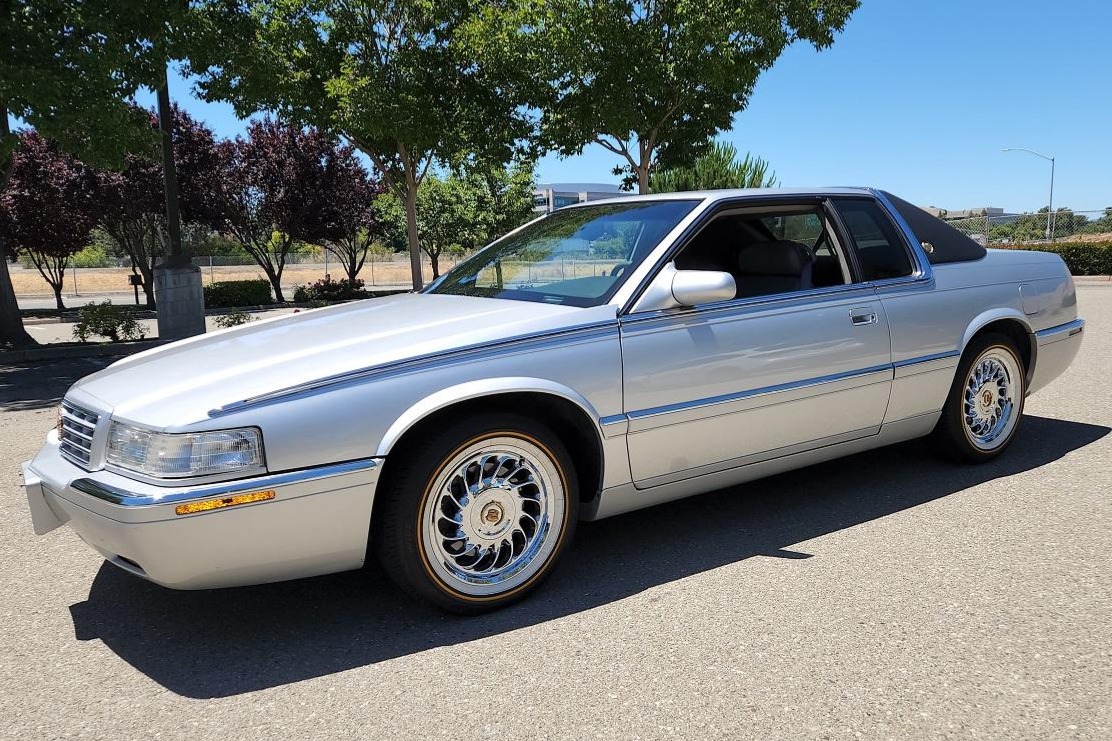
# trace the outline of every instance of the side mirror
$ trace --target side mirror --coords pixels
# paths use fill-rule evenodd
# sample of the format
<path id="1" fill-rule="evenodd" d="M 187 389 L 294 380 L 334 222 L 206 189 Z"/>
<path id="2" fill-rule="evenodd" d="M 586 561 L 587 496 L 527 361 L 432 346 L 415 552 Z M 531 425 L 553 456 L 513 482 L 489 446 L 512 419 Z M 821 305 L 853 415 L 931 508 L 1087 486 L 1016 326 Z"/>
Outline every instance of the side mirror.
<path id="1" fill-rule="evenodd" d="M 694 306 L 733 299 L 736 295 L 736 284 L 732 275 L 728 272 L 696 270 L 677 270 L 673 263 L 668 263 L 660 272 L 638 302 L 633 311 L 645 311 Z"/>

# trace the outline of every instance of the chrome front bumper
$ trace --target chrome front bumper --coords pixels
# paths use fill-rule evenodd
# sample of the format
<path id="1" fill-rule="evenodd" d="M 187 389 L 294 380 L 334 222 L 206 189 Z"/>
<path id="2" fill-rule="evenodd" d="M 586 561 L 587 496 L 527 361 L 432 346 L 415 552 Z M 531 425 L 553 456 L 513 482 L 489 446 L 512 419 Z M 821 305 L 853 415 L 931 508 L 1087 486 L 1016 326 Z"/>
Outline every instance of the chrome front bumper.
<path id="1" fill-rule="evenodd" d="M 42 535 L 65 524 L 113 564 L 164 586 L 181 589 L 199 589 L 265 583 L 359 568 L 364 563 L 373 498 L 382 459 L 366 459 L 215 484 L 186 487 L 157 487 L 105 471 L 87 472 L 61 457 L 56 433 L 51 433 L 46 444 L 34 460 L 23 464 L 24 482 L 35 533 Z M 180 504 L 261 491 L 274 491 L 273 499 L 179 516 L 175 510 Z"/>

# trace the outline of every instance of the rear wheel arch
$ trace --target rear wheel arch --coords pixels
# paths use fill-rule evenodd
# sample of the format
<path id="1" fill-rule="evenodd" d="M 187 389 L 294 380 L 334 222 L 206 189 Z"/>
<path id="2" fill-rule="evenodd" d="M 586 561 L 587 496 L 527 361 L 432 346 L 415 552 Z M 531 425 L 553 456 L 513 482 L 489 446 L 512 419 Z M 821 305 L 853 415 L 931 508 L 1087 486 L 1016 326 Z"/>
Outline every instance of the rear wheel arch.
<path id="1" fill-rule="evenodd" d="M 963 357 L 972 340 L 988 334 L 1003 334 L 1013 341 L 1020 353 L 1020 359 L 1023 363 L 1026 385 L 1030 386 L 1037 358 L 1037 340 L 1033 330 L 1024 317 L 1019 316 L 1018 312 L 1014 314 L 1008 313 L 999 313 L 980 317 L 971 324 L 964 337 L 961 348 Z"/>

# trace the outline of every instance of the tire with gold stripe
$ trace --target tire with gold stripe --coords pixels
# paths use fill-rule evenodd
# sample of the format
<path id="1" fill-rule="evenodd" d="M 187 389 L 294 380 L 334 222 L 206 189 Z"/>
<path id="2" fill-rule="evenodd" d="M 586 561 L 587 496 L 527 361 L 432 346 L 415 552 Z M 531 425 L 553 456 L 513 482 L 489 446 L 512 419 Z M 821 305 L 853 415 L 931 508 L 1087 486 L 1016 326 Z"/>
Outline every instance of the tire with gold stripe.
<path id="1" fill-rule="evenodd" d="M 412 441 L 388 457 L 372 527 L 373 544 L 383 569 L 405 590 L 450 611 L 475 614 L 500 607 L 526 595 L 548 575 L 573 536 L 578 511 L 578 493 L 573 462 L 559 437 L 545 426 L 521 414 L 494 412 L 459 420 L 423 440 Z"/>

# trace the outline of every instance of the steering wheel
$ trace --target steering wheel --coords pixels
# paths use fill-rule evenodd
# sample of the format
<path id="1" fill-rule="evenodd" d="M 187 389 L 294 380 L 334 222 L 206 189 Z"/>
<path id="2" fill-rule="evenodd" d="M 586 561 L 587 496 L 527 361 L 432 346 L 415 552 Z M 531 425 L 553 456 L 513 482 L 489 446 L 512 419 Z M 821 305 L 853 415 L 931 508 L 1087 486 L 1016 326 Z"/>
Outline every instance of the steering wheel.
<path id="1" fill-rule="evenodd" d="M 631 266 L 631 262 L 620 262 L 613 267 L 609 273 L 609 276 L 614 277 L 618 277 L 625 273 Z"/>

